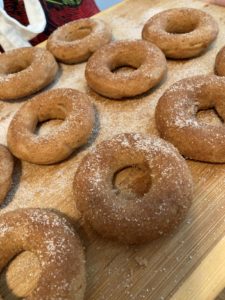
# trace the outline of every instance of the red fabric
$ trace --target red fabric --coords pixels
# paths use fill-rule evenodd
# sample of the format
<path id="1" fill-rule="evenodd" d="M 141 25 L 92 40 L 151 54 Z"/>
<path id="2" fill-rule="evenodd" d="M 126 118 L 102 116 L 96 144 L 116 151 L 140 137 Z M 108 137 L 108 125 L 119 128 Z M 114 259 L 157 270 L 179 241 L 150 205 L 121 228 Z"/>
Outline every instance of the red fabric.
<path id="1" fill-rule="evenodd" d="M 46 16 L 47 21 L 47 25 L 43 33 L 40 34 L 32 40 L 30 44 L 35 45 L 47 39 L 50 34 L 58 27 L 68 22 L 81 18 L 89 17 L 99 12 L 98 8 L 93 0 L 40 0 Z M 21 0 L 4 0 L 4 7 L 8 14 L 16 19 L 21 23 L 25 25 L 29 24 L 28 20 L 24 6 L 24 2 Z M 64 3 L 70 3 L 68 4 Z"/>
<path id="2" fill-rule="evenodd" d="M 4 8 L 8 14 L 17 20 L 22 24 L 24 25 L 28 25 L 29 24 L 28 20 L 24 6 L 24 2 L 20 0 L 16 1 L 6 0 L 4 0 Z"/>

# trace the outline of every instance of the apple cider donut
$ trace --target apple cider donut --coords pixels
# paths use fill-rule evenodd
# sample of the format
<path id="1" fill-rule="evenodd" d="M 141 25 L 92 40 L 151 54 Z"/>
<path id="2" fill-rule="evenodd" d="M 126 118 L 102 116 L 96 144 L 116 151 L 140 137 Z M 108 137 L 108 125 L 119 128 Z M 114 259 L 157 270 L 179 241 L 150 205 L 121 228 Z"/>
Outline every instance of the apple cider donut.
<path id="1" fill-rule="evenodd" d="M 215 73 L 219 76 L 225 76 L 225 46 L 221 48 L 216 57 L 215 66 Z"/>
<path id="2" fill-rule="evenodd" d="M 100 47 L 110 42 L 112 38 L 111 30 L 107 24 L 104 21 L 95 19 L 80 19 L 66 24 L 60 27 L 52 33 L 48 39 L 47 44 L 47 49 L 60 61 L 64 63 L 69 64 L 79 63 L 85 61 Z"/>
<path id="3" fill-rule="evenodd" d="M 157 46 L 142 40 L 125 40 L 123 41 L 115 41 L 101 48 L 93 54 L 87 63 L 85 73 L 86 78 L 89 85 L 93 90 L 102 95 L 110 98 L 119 99 L 126 97 L 132 97 L 143 93 L 158 84 L 164 75 L 167 68 L 165 56 Z M 113 72 L 123 66 L 133 67 L 131 68 L 135 69 L 131 72 Z"/>
<path id="4" fill-rule="evenodd" d="M 177 59 L 194 57 L 200 55 L 212 42 L 217 37 L 218 31 L 218 25 L 212 16 L 198 9 L 190 8 L 174 8 L 159 13 L 150 18 L 144 26 L 142 33 L 142 38 L 155 44 L 164 52 L 167 57 Z"/>
<path id="5" fill-rule="evenodd" d="M 40 48 L 21 48 L 6 52 L 0 55 L 0 100 L 11 100 L 24 97 L 32 94 L 40 90 L 49 84 L 53 81 L 56 75 L 58 68 L 58 66 L 52 54 L 48 51 L 44 49 Z"/>
<path id="6" fill-rule="evenodd" d="M 79 300 L 83 299 L 86 285 L 85 272 L 85 260 L 82 246 L 78 237 L 73 228 L 66 219 L 61 217 L 54 213 L 47 210 L 28 208 L 26 209 L 20 209 L 2 214 L 0 217 L 0 271 L 17 255 L 24 251 L 29 251 L 35 254 L 39 260 L 41 271 L 36 287 L 23 299 L 36 300 L 52 299 Z"/>
<path id="7" fill-rule="evenodd" d="M 63 160 L 69 156 L 75 149 L 86 143 L 92 132 L 95 117 L 93 108 L 89 97 L 85 94 L 73 89 L 55 89 L 43 93 L 36 96 L 24 104 L 15 115 L 10 124 L 7 137 L 9 148 L 14 155 L 19 158 L 37 164 L 52 164 Z M 62 123 L 56 127 L 50 132 L 39 135 L 34 132 L 39 122 L 42 122 L 53 119 L 57 119 L 62 120 Z"/>
<path id="8" fill-rule="evenodd" d="M 126 40 L 122 41 L 115 41 L 101 48 L 93 54 L 87 63 L 85 73 L 88 84 L 93 90 L 102 95 L 111 98 L 117 99 L 139 95 L 147 91 L 159 83 L 166 71 L 167 67 L 165 56 L 158 47 L 151 43 L 141 40 Z M 134 68 L 134 71 L 127 73 L 116 73 L 114 72 L 117 68 L 128 66 Z"/>
<path id="9" fill-rule="evenodd" d="M 155 115 L 157 127 L 162 137 L 170 142 L 179 149 L 180 153 L 186 157 L 196 160 L 217 163 L 225 163 L 225 125 L 217 126 L 204 123 L 197 118 L 197 111 L 202 110 L 210 109 L 214 108 L 222 120 L 225 120 L 225 107 L 224 103 L 225 95 L 225 82 L 223 78 L 213 75 L 209 75 L 207 76 L 197 76 L 184 79 L 181 80 L 172 85 L 161 97 L 157 105 Z"/>
<path id="10" fill-rule="evenodd" d="M 4 146 L 0 144 L 0 204 L 1 204 L 8 192 L 10 188 L 12 180 L 12 176 L 14 163 L 13 158 L 11 154 L 8 149 Z"/>
<path id="11" fill-rule="evenodd" d="M 116 239 L 122 242 L 131 244 L 146 242 L 155 239 L 164 234 L 169 232 L 183 220 L 191 204 L 192 196 L 192 179 L 188 168 L 183 158 L 173 146 L 159 138 L 153 137 L 145 137 L 139 134 L 120 134 L 110 140 L 104 141 L 98 145 L 94 151 L 86 156 L 81 163 L 75 175 L 74 184 L 74 192 L 77 208 L 83 215 L 85 220 L 101 235 L 108 238 Z M 150 178 L 149 188 L 142 194 L 131 191 L 128 195 L 123 193 L 115 187 L 115 175 L 120 171 L 129 167 L 133 167 L 147 170 L 147 174 Z"/>

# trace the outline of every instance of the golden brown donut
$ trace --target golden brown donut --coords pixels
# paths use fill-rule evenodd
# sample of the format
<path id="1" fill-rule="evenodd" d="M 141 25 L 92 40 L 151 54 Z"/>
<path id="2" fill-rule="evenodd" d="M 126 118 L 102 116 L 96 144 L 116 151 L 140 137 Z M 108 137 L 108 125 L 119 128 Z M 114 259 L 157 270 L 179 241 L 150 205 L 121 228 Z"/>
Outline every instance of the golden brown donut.
<path id="1" fill-rule="evenodd" d="M 89 97 L 85 94 L 73 89 L 54 89 L 36 96 L 22 106 L 11 121 L 8 131 L 7 139 L 9 148 L 15 156 L 23 160 L 38 164 L 50 164 L 58 162 L 66 158 L 77 148 L 86 143 L 92 132 L 95 117 L 93 108 Z M 39 135 L 34 132 L 39 122 L 43 122 L 52 119 L 59 119 L 64 121 L 50 132 L 45 134 Z"/>
<path id="2" fill-rule="evenodd" d="M 165 233 L 169 232 L 183 220 L 191 204 L 192 196 L 192 179 L 188 168 L 184 160 L 173 146 L 159 138 L 153 137 L 145 137 L 139 134 L 120 134 L 109 140 L 103 142 L 98 145 L 94 151 L 86 156 L 81 163 L 75 175 L 74 184 L 74 193 L 77 207 L 83 215 L 85 220 L 90 223 L 95 230 L 104 237 L 116 239 L 122 242 L 131 244 L 146 242 L 157 238 Z M 151 182 L 149 187 L 142 196 L 132 192 L 125 194 L 115 186 L 115 177 L 118 172 L 123 170 L 129 167 L 133 167 L 148 170 L 147 174 Z"/>
<path id="3" fill-rule="evenodd" d="M 156 44 L 165 54 L 168 57 L 177 59 L 194 57 L 200 55 L 212 42 L 217 37 L 218 31 L 218 25 L 212 16 L 198 9 L 190 8 L 174 8 L 159 13 L 150 18 L 144 26 L 142 33 L 142 38 Z"/>
<path id="4" fill-rule="evenodd" d="M 225 80 L 221 77 L 213 75 L 209 76 L 197 76 L 184 79 L 177 82 L 170 87 L 161 97 L 157 105 L 155 115 L 157 127 L 162 137 L 170 142 L 179 149 L 180 153 L 186 157 L 196 160 L 217 163 L 225 163 L 225 127 L 206 124 L 197 119 L 197 111 L 214 108 L 222 119 L 225 120 Z"/>
<path id="5" fill-rule="evenodd" d="M 48 39 L 47 44 L 47 49 L 60 61 L 68 64 L 79 63 L 85 61 L 100 47 L 110 42 L 112 35 L 111 30 L 107 24 L 104 21 L 95 19 L 80 19 L 66 24 L 60 27 L 52 33 Z"/>
<path id="6" fill-rule="evenodd" d="M 115 41 L 101 48 L 93 54 L 87 63 L 85 73 L 86 78 L 89 86 L 98 93 L 104 96 L 111 98 L 118 99 L 135 96 L 143 93 L 158 84 L 166 72 L 167 66 L 165 57 L 159 48 L 151 43 L 141 40 L 125 40 L 123 41 Z M 134 68 L 134 71 L 127 73 L 116 73 L 114 72 L 117 68 L 128 66 Z"/>
<path id="7" fill-rule="evenodd" d="M 0 55 L 0 100 L 10 100 L 24 97 L 32 94 L 40 90 L 49 84 L 53 81 L 56 75 L 58 68 L 58 66 L 52 54 L 48 51 L 44 49 L 38 48 L 21 48 L 6 52 Z"/>
<path id="8" fill-rule="evenodd" d="M 221 48 L 216 57 L 215 64 L 215 73 L 220 76 L 225 76 L 225 46 Z"/>
<path id="9" fill-rule="evenodd" d="M 85 261 L 82 246 L 78 237 L 75 233 L 72 227 L 65 218 L 60 217 L 54 213 L 46 210 L 27 208 L 29 209 L 20 209 L 5 213 L 0 216 L 0 271 L 17 255 L 24 251 L 30 251 L 36 255 L 40 263 L 41 273 L 36 287 L 28 296 L 22 299 L 37 300 L 54 300 L 58 299 L 73 300 L 83 300 L 86 285 L 85 272 Z"/>
<path id="10" fill-rule="evenodd" d="M 13 158 L 11 154 L 8 149 L 4 146 L 0 144 L 0 204 L 1 204 L 8 192 L 10 188 L 12 180 L 12 176 L 14 163 Z"/>

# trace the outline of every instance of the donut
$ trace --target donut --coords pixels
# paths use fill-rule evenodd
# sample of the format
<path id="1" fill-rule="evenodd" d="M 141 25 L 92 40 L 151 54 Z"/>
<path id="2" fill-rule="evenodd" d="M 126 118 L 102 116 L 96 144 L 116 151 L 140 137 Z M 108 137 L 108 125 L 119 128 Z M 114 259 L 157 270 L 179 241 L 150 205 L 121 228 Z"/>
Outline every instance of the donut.
<path id="1" fill-rule="evenodd" d="M 219 76 L 225 76 L 225 46 L 221 48 L 216 57 L 215 64 L 215 73 Z"/>
<path id="2" fill-rule="evenodd" d="M 176 8 L 172 9 L 166 10 L 155 15 L 147 21 L 142 30 L 142 38 L 155 44 L 165 53 L 166 57 L 178 59 L 195 57 L 201 54 L 215 39 L 218 33 L 218 25 L 212 16 L 198 9 L 190 8 Z"/>
<path id="3" fill-rule="evenodd" d="M 2 203 L 9 190 L 11 186 L 13 169 L 14 163 L 13 158 L 11 154 L 8 149 L 4 146 L 0 144 L 0 204 Z"/>
<path id="4" fill-rule="evenodd" d="M 104 237 L 117 240 L 123 243 L 134 244 L 143 243 L 153 240 L 175 228 L 184 218 L 191 204 L 192 196 L 192 179 L 188 168 L 183 158 L 173 146 L 157 137 L 146 137 L 139 134 L 129 133 L 124 133 L 116 136 L 109 140 L 104 141 L 97 145 L 95 149 L 84 158 L 79 166 L 74 179 L 74 195 L 77 207 L 82 214 L 85 222 L 91 225 L 95 231 Z M 140 183 L 141 188 L 146 188 L 142 193 L 139 191 L 137 186 L 131 191 L 125 193 L 115 185 L 115 175 L 129 167 L 145 171 L 145 176 L 134 181 L 133 186 Z M 143 185 L 144 181 L 149 183 Z"/>
<path id="5" fill-rule="evenodd" d="M 112 34 L 110 28 L 104 21 L 95 19 L 80 19 L 68 23 L 60 27 L 52 33 L 49 37 L 47 41 L 47 49 L 54 55 L 56 59 L 64 63 L 69 64 L 73 64 L 83 62 L 87 60 L 98 48 L 110 42 L 112 38 Z"/>
<path id="6" fill-rule="evenodd" d="M 152 44 L 142 40 L 126 40 L 122 41 L 115 41 L 101 48 L 94 53 L 87 63 L 85 73 L 86 79 L 88 84 L 93 90 L 102 95 L 110 98 L 119 99 L 126 97 L 132 97 L 143 93 L 158 84 L 166 72 L 167 66 L 165 57 L 159 48 Z M 115 72 L 118 68 L 128 66 L 134 69 L 132 72 Z"/>
<path id="7" fill-rule="evenodd" d="M 30 208 L 19 209 L 5 213 L 0 216 L 0 271 L 17 255 L 24 251 L 29 251 L 36 255 L 40 264 L 41 272 L 36 287 L 23 299 L 36 300 L 56 299 L 77 300 L 83 299 L 86 285 L 85 272 L 85 263 L 83 249 L 79 239 L 72 227 L 65 218 L 60 217 L 55 213 L 45 210 Z"/>
<path id="8" fill-rule="evenodd" d="M 55 89 L 43 93 L 34 97 L 20 108 L 10 123 L 7 136 L 8 147 L 15 156 L 26 161 L 37 164 L 52 164 L 63 160 L 69 156 L 75 149 L 86 143 L 92 132 L 95 117 L 90 98 L 85 94 L 73 89 Z M 38 123 L 52 119 L 57 119 L 62 120 L 61 124 L 56 127 L 50 132 L 39 135 L 35 133 Z"/>
<path id="9" fill-rule="evenodd" d="M 182 155 L 188 158 L 201 161 L 217 163 L 225 163 L 225 127 L 204 123 L 197 118 L 197 111 L 202 110 L 210 109 L 214 108 L 217 112 L 221 119 L 225 120 L 225 107 L 224 103 L 225 93 L 225 82 L 223 78 L 213 75 L 209 75 L 205 76 L 196 76 L 180 80 L 171 86 L 162 96 L 158 102 L 155 113 L 156 125 L 162 137 L 170 142 L 176 147 L 177 147 Z"/>
<path id="10" fill-rule="evenodd" d="M 32 94 L 40 90 L 49 84 L 53 81 L 56 75 L 58 68 L 58 66 L 52 54 L 48 51 L 44 49 L 40 48 L 19 48 L 0 54 L 0 100 L 11 100 L 21 98 Z"/>

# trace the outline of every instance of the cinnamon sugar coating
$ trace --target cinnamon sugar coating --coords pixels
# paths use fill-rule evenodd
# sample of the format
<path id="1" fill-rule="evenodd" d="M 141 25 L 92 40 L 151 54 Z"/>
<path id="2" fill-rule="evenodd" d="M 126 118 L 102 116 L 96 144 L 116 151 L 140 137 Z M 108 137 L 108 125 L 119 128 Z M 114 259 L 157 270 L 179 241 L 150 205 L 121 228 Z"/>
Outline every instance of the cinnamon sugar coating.
<path id="1" fill-rule="evenodd" d="M 225 118 L 225 80 L 221 77 L 213 75 L 205 76 L 196 76 L 180 80 L 167 89 L 166 91 L 159 100 L 155 111 L 156 124 L 162 138 L 166 139 L 179 149 L 180 153 L 186 157 L 196 160 L 217 163 L 225 163 L 225 125 L 219 126 L 204 123 L 196 117 L 199 110 L 204 110 L 214 108 L 223 121 Z"/>
<path id="2" fill-rule="evenodd" d="M 0 204 L 1 204 L 8 192 L 10 188 L 12 180 L 12 176 L 14 163 L 13 158 L 11 154 L 8 149 L 4 146 L 0 144 Z"/>
<path id="3" fill-rule="evenodd" d="M 73 89 L 55 89 L 43 93 L 36 96 L 22 106 L 15 115 L 10 124 L 7 135 L 8 146 L 13 154 L 17 157 L 23 160 L 38 164 L 52 164 L 63 160 L 69 156 L 75 149 L 86 143 L 92 132 L 95 118 L 94 110 L 92 106 L 90 98 L 85 94 Z M 52 119 L 59 119 L 63 121 L 55 129 L 45 134 L 38 135 L 35 130 L 39 122 L 43 122 Z"/>
<path id="4" fill-rule="evenodd" d="M 121 41 L 115 41 L 101 48 L 93 54 L 93 55 L 89 60 L 86 66 L 85 74 L 88 84 L 93 90 L 102 95 L 110 98 L 119 99 L 126 97 L 132 97 L 143 93 L 147 91 L 158 84 L 166 73 L 167 67 L 165 56 L 158 47 L 151 43 L 141 40 L 125 40 Z M 125 72 L 121 73 L 115 72 L 116 69 L 126 66 L 134 68 L 133 72 Z"/>
<path id="5" fill-rule="evenodd" d="M 131 244 L 147 242 L 157 238 L 173 230 L 184 218 L 191 204 L 192 196 L 192 179 L 188 168 L 185 161 L 174 147 L 162 139 L 154 137 L 146 137 L 139 134 L 119 134 L 110 140 L 104 141 L 97 145 L 95 149 L 83 159 L 75 175 L 74 182 L 74 193 L 77 207 L 82 214 L 86 222 L 90 223 L 97 232 L 104 237 L 118 240 L 122 242 Z M 131 191 L 127 194 L 116 187 L 114 183 L 115 174 L 129 166 L 147 170 L 151 183 L 148 189 L 142 194 Z M 144 187 L 140 181 L 140 187 Z"/>
<path id="6" fill-rule="evenodd" d="M 219 76 L 225 76 L 225 46 L 221 48 L 216 57 L 215 64 L 215 73 Z"/>
<path id="7" fill-rule="evenodd" d="M 148 20 L 144 26 L 142 33 L 142 38 L 155 44 L 165 53 L 166 57 L 178 59 L 195 57 L 201 54 L 216 38 L 219 30 L 216 22 L 212 16 L 198 9 L 190 8 L 174 8 L 158 13 Z"/>
<path id="8" fill-rule="evenodd" d="M 53 81 L 56 75 L 58 68 L 58 66 L 52 54 L 48 51 L 44 49 L 40 48 L 32 48 L 21 48 L 13 50 L 0 54 L 0 100 L 11 100 L 21 98 L 32 94 L 40 90 L 45 87 Z"/>
<path id="9" fill-rule="evenodd" d="M 73 64 L 82 62 L 87 60 L 97 49 L 106 44 L 110 42 L 112 38 L 111 30 L 108 24 L 101 20 L 93 19 L 80 19 L 68 23 L 60 27 L 51 34 L 48 39 L 47 44 L 47 49 L 55 56 L 57 60 L 67 64 Z"/>
<path id="10" fill-rule="evenodd" d="M 79 239 L 72 227 L 65 218 L 59 217 L 56 213 L 41 209 L 27 208 L 29 209 L 20 209 L 2 214 L 0 217 L 0 271 L 17 255 L 24 251 L 30 251 L 36 255 L 39 261 L 41 269 L 41 273 L 38 280 L 36 288 L 28 295 L 23 299 L 36 300 L 53 300 L 57 299 L 74 300 L 83 300 L 86 285 L 85 272 L 85 262 L 83 249 Z"/>

